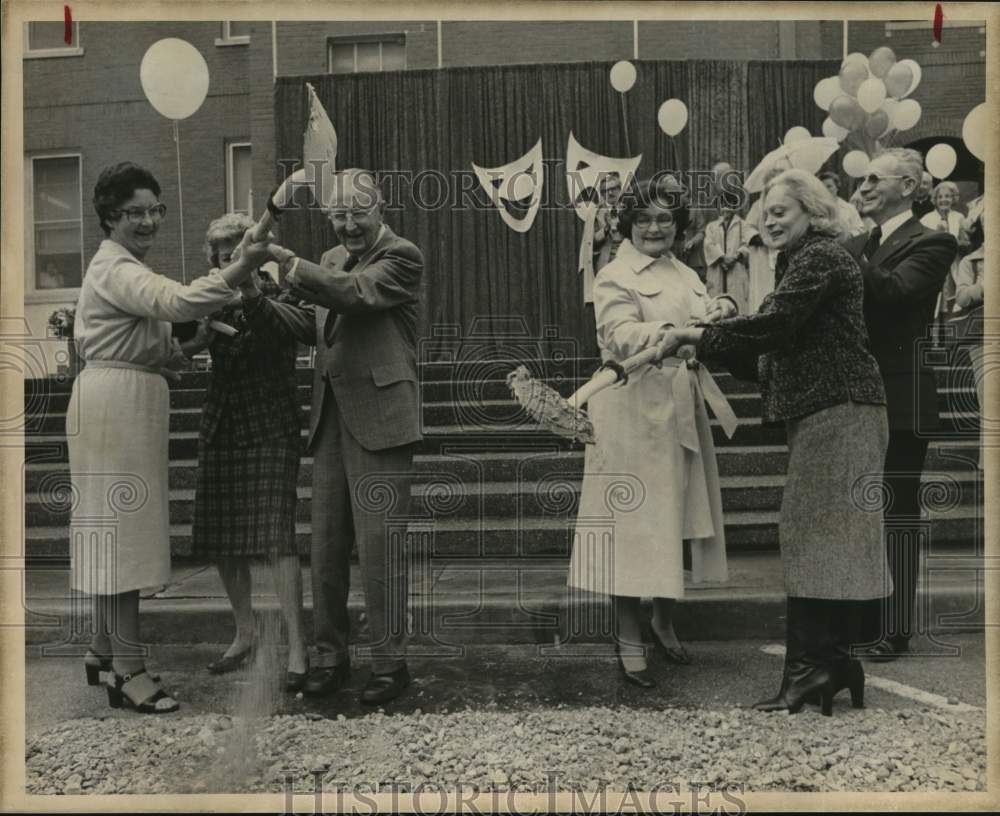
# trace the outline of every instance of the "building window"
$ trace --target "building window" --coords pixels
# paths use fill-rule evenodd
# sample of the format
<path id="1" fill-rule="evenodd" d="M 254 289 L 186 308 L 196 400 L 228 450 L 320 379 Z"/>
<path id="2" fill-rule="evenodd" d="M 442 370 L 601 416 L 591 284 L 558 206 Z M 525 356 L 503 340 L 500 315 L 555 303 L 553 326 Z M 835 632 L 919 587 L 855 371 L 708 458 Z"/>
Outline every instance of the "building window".
<path id="1" fill-rule="evenodd" d="M 221 36 L 214 41 L 217 46 L 242 45 L 249 44 L 252 26 L 252 22 L 248 21 L 223 21 L 221 25 Z"/>
<path id="2" fill-rule="evenodd" d="M 26 258 L 29 275 L 29 291 L 39 292 L 77 288 L 81 286 L 84 268 L 81 172 L 81 156 L 77 154 L 30 158 L 29 179 L 30 222 L 32 226 L 31 242 Z"/>
<path id="3" fill-rule="evenodd" d="M 343 38 L 337 37 L 328 39 L 328 71 L 335 74 L 344 73 L 391 71 L 406 69 L 405 34 L 397 35 L 375 35 Z"/>
<path id="4" fill-rule="evenodd" d="M 227 195 L 226 208 L 228 212 L 250 213 L 250 198 L 252 187 L 252 159 L 251 144 L 247 142 L 234 142 L 227 145 L 226 169 L 227 173 Z"/>
<path id="5" fill-rule="evenodd" d="M 27 22 L 24 27 L 24 58 L 33 58 L 63 57 L 83 55 L 84 51 L 80 44 L 79 23 L 73 22 L 71 32 L 71 41 L 68 45 L 65 41 L 65 28 L 63 22 L 46 22 Z"/>

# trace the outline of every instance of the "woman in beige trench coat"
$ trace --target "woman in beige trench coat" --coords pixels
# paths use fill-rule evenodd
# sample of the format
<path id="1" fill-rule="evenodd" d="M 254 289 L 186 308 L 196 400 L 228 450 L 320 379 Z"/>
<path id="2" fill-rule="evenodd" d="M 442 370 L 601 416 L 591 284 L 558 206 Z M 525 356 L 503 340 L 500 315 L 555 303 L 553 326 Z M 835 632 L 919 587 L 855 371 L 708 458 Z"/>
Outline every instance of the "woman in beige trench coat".
<path id="1" fill-rule="evenodd" d="M 727 573 L 720 490 L 710 423 L 704 402 L 709 399 L 716 414 L 725 416 L 728 432 L 735 419 L 708 373 L 684 350 L 678 356 L 631 372 L 626 382 L 596 394 L 587 406 L 598 442 L 588 448 L 568 581 L 570 588 L 611 595 L 618 663 L 628 681 L 647 688 L 654 684 L 646 668 L 639 618 L 640 598 L 653 597 L 652 633 L 670 662 L 687 663 L 691 660 L 673 630 L 673 603 L 684 596 L 683 542 L 691 541 L 692 580 L 726 580 Z M 736 312 L 736 305 L 729 297 L 710 298 L 698 275 L 671 255 L 672 244 L 688 223 L 688 211 L 678 196 L 653 191 L 644 181 L 624 196 L 620 218 L 625 236 L 615 260 L 601 270 L 595 281 L 594 298 L 598 343 L 604 361 L 620 361 L 656 343 L 670 326 L 684 327 L 692 320 L 718 319 Z"/>

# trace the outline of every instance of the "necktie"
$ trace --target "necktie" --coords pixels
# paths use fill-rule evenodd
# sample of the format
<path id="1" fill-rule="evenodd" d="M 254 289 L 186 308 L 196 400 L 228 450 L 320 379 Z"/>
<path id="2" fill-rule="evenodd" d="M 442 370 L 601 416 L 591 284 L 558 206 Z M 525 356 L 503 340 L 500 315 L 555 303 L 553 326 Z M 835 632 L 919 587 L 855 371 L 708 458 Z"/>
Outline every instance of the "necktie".
<path id="1" fill-rule="evenodd" d="M 333 346 L 333 340 L 334 328 L 336 320 L 339 315 L 335 311 L 330 311 L 327 316 L 324 325 L 324 337 L 328 347 Z M 359 258 L 353 255 L 349 255 L 345 261 L 341 269 L 344 272 L 349 272 L 358 264 Z"/>
<path id="2" fill-rule="evenodd" d="M 881 243 L 882 231 L 881 226 L 874 226 L 865 245 L 863 255 L 870 260 L 877 250 Z"/>

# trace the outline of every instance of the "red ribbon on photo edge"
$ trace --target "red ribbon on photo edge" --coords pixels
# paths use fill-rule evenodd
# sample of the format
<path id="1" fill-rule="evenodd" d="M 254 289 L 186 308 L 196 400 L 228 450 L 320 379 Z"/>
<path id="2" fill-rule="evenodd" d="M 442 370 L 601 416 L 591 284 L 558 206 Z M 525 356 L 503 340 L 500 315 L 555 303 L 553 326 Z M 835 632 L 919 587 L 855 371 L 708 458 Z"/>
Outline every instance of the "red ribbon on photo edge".
<path id="1" fill-rule="evenodd" d="M 71 9 L 69 5 L 64 5 L 64 41 L 67 46 L 72 44 L 73 25 Z"/>
<path id="2" fill-rule="evenodd" d="M 941 3 L 937 3 L 936 5 L 933 24 L 933 35 L 935 43 L 940 44 L 942 36 L 943 21 L 944 17 Z"/>

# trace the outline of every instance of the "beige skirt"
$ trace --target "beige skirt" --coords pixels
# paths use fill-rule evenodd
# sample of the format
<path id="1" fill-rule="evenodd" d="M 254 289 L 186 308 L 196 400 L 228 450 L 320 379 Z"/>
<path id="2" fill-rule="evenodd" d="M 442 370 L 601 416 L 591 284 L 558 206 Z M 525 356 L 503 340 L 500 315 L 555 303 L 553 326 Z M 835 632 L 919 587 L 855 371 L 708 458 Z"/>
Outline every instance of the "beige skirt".
<path id="1" fill-rule="evenodd" d="M 69 405 L 67 434 L 73 498 L 70 528 L 71 588 L 85 593 L 106 595 L 162 586 L 170 579 L 169 500 L 168 486 L 169 392 L 163 376 L 135 369 L 86 367 L 75 380 Z"/>

